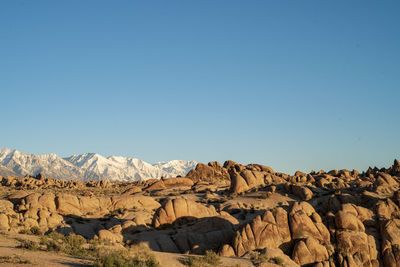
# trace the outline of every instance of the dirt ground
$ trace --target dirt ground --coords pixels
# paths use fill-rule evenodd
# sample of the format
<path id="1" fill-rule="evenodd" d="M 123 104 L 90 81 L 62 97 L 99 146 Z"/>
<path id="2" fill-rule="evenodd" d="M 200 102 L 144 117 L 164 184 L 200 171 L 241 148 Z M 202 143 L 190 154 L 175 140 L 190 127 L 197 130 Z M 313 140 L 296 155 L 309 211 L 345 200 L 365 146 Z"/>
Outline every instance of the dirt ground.
<path id="1" fill-rule="evenodd" d="M 31 251 L 26 249 L 18 248 L 19 243 L 18 239 L 37 241 L 38 237 L 34 236 L 8 233 L 0 233 L 0 266 L 7 266 L 11 267 L 16 266 L 27 266 L 58 267 L 73 266 L 77 267 L 84 266 L 92 266 L 92 260 L 90 259 L 75 257 L 56 252 L 36 251 Z M 156 257 L 162 266 L 177 267 L 185 267 L 183 263 L 185 258 L 189 257 L 188 255 L 159 252 L 153 252 Z M 223 264 L 222 266 L 231 267 L 231 266 L 250 267 L 254 266 L 249 259 L 220 257 Z"/>

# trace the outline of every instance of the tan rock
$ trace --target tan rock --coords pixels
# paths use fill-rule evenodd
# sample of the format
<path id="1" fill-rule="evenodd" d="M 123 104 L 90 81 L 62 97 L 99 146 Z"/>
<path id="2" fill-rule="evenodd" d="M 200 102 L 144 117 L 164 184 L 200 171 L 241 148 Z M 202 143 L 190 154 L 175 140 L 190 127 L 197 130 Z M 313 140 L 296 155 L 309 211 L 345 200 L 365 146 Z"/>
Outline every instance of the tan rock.
<path id="1" fill-rule="evenodd" d="M 322 243 L 329 244 L 330 242 L 330 234 L 326 226 L 322 222 L 320 216 L 316 213 L 314 209 L 309 203 L 305 202 L 296 202 L 293 206 L 289 216 L 290 227 L 292 234 L 292 239 L 301 239 L 309 237 L 313 237 L 318 240 Z"/>
<path id="2" fill-rule="evenodd" d="M 237 232 L 236 236 L 233 242 L 233 247 L 236 253 L 236 255 L 241 256 L 250 251 L 258 249 L 262 249 L 267 247 L 276 248 L 280 247 L 284 243 L 290 242 L 291 238 L 287 215 L 286 211 L 281 208 L 278 208 L 272 211 L 266 211 L 263 216 L 258 216 L 250 223 L 245 225 L 241 230 Z"/>
<path id="3" fill-rule="evenodd" d="M 359 231 L 364 232 L 365 228 L 363 224 L 354 214 L 343 211 L 340 211 L 336 214 L 335 219 L 336 227 L 339 229 L 344 229 L 354 231 Z"/>
<path id="4" fill-rule="evenodd" d="M 108 241 L 112 243 L 122 243 L 123 239 L 123 237 L 122 235 L 117 233 L 113 233 L 113 232 L 108 230 L 102 229 L 103 230 L 99 230 L 98 235 L 99 239 Z"/>
<path id="5" fill-rule="evenodd" d="M 269 261 L 263 263 L 259 266 L 261 267 L 272 266 L 267 264 L 273 264 L 273 262 L 278 262 L 281 264 L 277 266 L 294 267 L 300 267 L 297 263 L 293 261 L 290 257 L 283 253 L 283 251 L 278 248 L 271 248 L 267 247 L 269 248 L 265 248 L 262 252 Z"/>
<path id="6" fill-rule="evenodd" d="M 304 240 L 301 240 L 297 242 L 293 250 L 292 257 L 293 260 L 300 265 L 304 265 L 314 263 L 322 262 L 329 259 L 329 254 L 325 246 L 321 245 L 317 240 L 312 237 L 309 237 Z"/>
<path id="7" fill-rule="evenodd" d="M 57 212 L 64 215 L 75 215 L 79 216 L 82 215 L 79 199 L 76 196 L 67 194 L 60 194 L 56 196 L 55 201 Z"/>
<path id="8" fill-rule="evenodd" d="M 343 264 L 342 266 L 361 266 L 376 266 L 375 263 L 377 262 L 376 255 L 377 255 L 376 246 L 373 238 L 368 238 L 367 234 L 363 232 L 349 231 L 337 231 L 336 234 L 336 243 L 340 258 L 339 257 L 339 261 Z"/>
<path id="9" fill-rule="evenodd" d="M 219 215 L 215 210 L 214 206 L 208 207 L 194 201 L 185 199 L 178 198 L 176 199 L 170 199 L 166 202 L 162 208 L 157 211 L 153 219 L 153 223 L 154 227 L 158 227 L 161 225 L 174 223 L 176 220 L 182 217 L 189 217 L 196 218 L 211 217 Z"/>
<path id="10" fill-rule="evenodd" d="M 221 165 L 217 162 L 211 162 L 207 165 L 201 163 L 197 164 L 196 168 L 190 171 L 186 176 L 188 178 L 195 182 L 201 181 L 214 182 L 220 180 L 230 180 L 229 175 L 226 168 L 221 167 Z"/>
<path id="11" fill-rule="evenodd" d="M 140 187 L 134 186 L 124 192 L 123 195 L 131 195 L 142 192 L 142 189 Z"/>
<path id="12" fill-rule="evenodd" d="M 166 187 L 171 188 L 169 187 L 186 186 L 190 187 L 194 185 L 194 184 L 193 180 L 186 178 L 167 178 L 169 179 L 164 179 L 163 181 Z"/>
<path id="13" fill-rule="evenodd" d="M 301 199 L 301 200 L 306 201 L 312 199 L 313 195 L 312 191 L 308 188 L 304 186 L 294 185 L 291 186 L 292 193 Z"/>
<path id="14" fill-rule="evenodd" d="M 9 222 L 8 216 L 2 213 L 0 215 L 0 230 L 9 230 L 10 227 Z"/>
<path id="15" fill-rule="evenodd" d="M 225 244 L 222 248 L 220 252 L 220 255 L 224 257 L 235 257 L 235 252 L 231 245 Z"/>

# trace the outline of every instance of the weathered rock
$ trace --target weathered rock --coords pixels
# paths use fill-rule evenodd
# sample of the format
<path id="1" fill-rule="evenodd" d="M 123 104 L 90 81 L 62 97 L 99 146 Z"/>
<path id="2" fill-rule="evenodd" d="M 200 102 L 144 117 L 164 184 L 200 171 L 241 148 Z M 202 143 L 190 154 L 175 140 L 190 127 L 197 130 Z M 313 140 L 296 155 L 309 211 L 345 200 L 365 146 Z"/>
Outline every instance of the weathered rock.
<path id="1" fill-rule="evenodd" d="M 264 267 L 271 266 L 271 265 L 268 265 L 274 262 L 279 263 L 278 267 L 279 266 L 292 267 L 300 267 L 297 263 L 293 261 L 290 257 L 283 253 L 283 251 L 278 248 L 265 248 L 262 252 L 269 261 L 261 264 L 260 267 Z M 272 266 L 274 266 L 276 265 L 272 265 Z"/>
<path id="2" fill-rule="evenodd" d="M 207 207 L 199 203 L 190 200 L 178 198 L 176 199 L 170 199 L 164 204 L 162 208 L 158 210 L 154 217 L 153 222 L 154 227 L 158 227 L 165 224 L 170 224 L 174 223 L 178 219 L 184 217 L 200 218 L 205 217 L 211 217 L 219 215 L 213 206 Z"/>
<path id="3" fill-rule="evenodd" d="M 164 182 L 160 180 L 161 181 L 158 181 L 152 184 L 148 187 L 145 190 L 149 192 L 154 191 L 162 190 L 167 188 L 164 183 Z"/>
<path id="4" fill-rule="evenodd" d="M 230 180 L 229 175 L 226 168 L 221 167 L 221 165 L 217 162 L 211 162 L 207 165 L 201 163 L 197 164 L 196 168 L 195 169 L 190 171 L 186 176 L 188 178 L 195 182 L 202 181 L 214 182 L 218 180 Z"/>
<path id="5" fill-rule="evenodd" d="M 0 213 L 0 230 L 9 230 L 10 227 L 9 222 L 8 216 L 4 214 Z"/>
<path id="6" fill-rule="evenodd" d="M 55 202 L 57 210 L 60 214 L 70 215 L 69 214 L 80 216 L 82 213 L 80 203 L 78 197 L 74 196 L 75 195 L 64 194 L 60 194 L 55 198 Z"/>
<path id="7" fill-rule="evenodd" d="M 397 267 L 400 266 L 400 219 L 397 218 L 400 213 L 400 209 L 394 202 L 389 199 L 385 199 L 387 200 L 378 202 L 377 207 L 377 213 L 379 217 L 382 242 L 381 248 L 383 259 L 385 266 L 393 266 Z"/>
<path id="8" fill-rule="evenodd" d="M 13 203 L 7 200 L 3 199 L 1 199 L 0 202 L 0 213 L 7 214 L 14 214 L 14 209 L 13 211 L 14 206 Z"/>
<path id="9" fill-rule="evenodd" d="M 304 240 L 299 240 L 296 244 L 293 250 L 292 257 L 293 260 L 300 265 L 306 265 L 306 264 L 322 262 L 329 259 L 329 254 L 325 246 L 321 245 L 317 240 L 312 237 L 309 237 Z"/>
<path id="10" fill-rule="evenodd" d="M 122 195 L 131 195 L 142 192 L 142 189 L 140 187 L 134 186 L 125 191 Z"/>
<path id="11" fill-rule="evenodd" d="M 322 222 L 321 217 L 316 213 L 314 209 L 309 203 L 305 202 L 296 202 L 293 206 L 289 216 L 290 227 L 293 239 L 303 239 L 308 237 L 312 237 L 318 240 L 324 244 L 330 244 L 330 235 L 328 230 Z"/>
<path id="12" fill-rule="evenodd" d="M 185 227 L 181 230 L 174 236 L 175 242 L 177 246 L 182 253 L 188 253 L 203 254 L 207 250 L 217 250 L 224 244 L 228 243 L 233 237 L 235 232 L 234 229 L 234 225 L 224 216 L 219 215 L 219 216 L 203 218 L 199 219 L 192 225 Z"/>
<path id="13" fill-rule="evenodd" d="M 295 185 L 291 185 L 291 189 L 292 193 L 301 199 L 301 200 L 306 201 L 312 199 L 313 195 L 312 191 L 308 188 L 304 186 Z"/>
<path id="14" fill-rule="evenodd" d="M 235 252 L 231 245 L 225 244 L 222 248 L 220 252 L 220 255 L 224 257 L 235 257 Z"/>
<path id="15" fill-rule="evenodd" d="M 103 229 L 98 231 L 98 237 L 99 239 L 108 241 L 112 243 L 122 243 L 123 239 L 123 237 L 121 234 L 115 233 L 111 231 Z"/>
<path id="16" fill-rule="evenodd" d="M 344 211 L 340 211 L 336 214 L 335 219 L 336 226 L 338 229 L 342 229 L 354 231 L 359 231 L 364 232 L 365 228 L 363 224 L 356 216 L 351 213 L 349 213 Z"/>
<path id="17" fill-rule="evenodd" d="M 276 248 L 280 247 L 284 243 L 290 242 L 291 239 L 287 213 L 282 208 L 278 208 L 272 211 L 266 211 L 263 216 L 258 216 L 250 223 L 244 226 L 241 230 L 237 232 L 236 236 L 233 242 L 233 247 L 236 253 L 236 255 L 241 256 L 247 252 L 257 249 L 262 249 L 267 247 Z"/>
<path id="18" fill-rule="evenodd" d="M 342 266 L 356 267 L 357 266 L 379 266 L 377 259 L 377 252 L 375 243 L 374 239 L 363 232 L 351 231 L 337 231 L 336 236 L 337 248 L 339 252 L 339 262 L 341 262 Z"/>
<path id="19" fill-rule="evenodd" d="M 186 178 L 167 178 L 169 179 L 164 179 L 163 181 L 167 188 L 176 187 L 180 186 L 179 187 L 183 186 L 192 187 L 194 184 L 193 180 Z"/>
<path id="20" fill-rule="evenodd" d="M 270 172 L 265 172 L 258 170 L 255 166 L 250 167 L 246 167 L 238 165 L 234 165 L 236 166 L 230 168 L 229 172 L 231 183 L 230 192 L 238 194 L 260 186 L 265 186 L 265 178 Z"/>

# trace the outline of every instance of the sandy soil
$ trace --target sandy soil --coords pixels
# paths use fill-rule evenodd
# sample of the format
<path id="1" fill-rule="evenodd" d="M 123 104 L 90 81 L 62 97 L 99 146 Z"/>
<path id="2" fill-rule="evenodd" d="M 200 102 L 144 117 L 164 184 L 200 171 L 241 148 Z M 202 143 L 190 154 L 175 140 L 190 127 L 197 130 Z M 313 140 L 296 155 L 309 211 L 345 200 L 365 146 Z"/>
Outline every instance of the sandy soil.
<path id="1" fill-rule="evenodd" d="M 37 241 L 40 239 L 35 236 L 17 234 L 1 233 L 0 236 L 0 266 L 27 266 L 58 267 L 73 266 L 77 267 L 82 266 L 91 266 L 92 261 L 88 259 L 76 257 L 54 252 L 34 251 L 23 249 L 17 247 L 20 243 L 18 239 Z M 180 254 L 159 252 L 154 252 L 154 254 L 162 266 L 177 267 L 184 267 L 184 259 L 191 256 Z M 232 266 L 250 267 L 254 266 L 250 260 L 241 258 L 233 258 L 221 257 L 223 264 L 222 266 L 231 267 Z M 30 261 L 27 263 L 18 263 L 18 262 Z"/>

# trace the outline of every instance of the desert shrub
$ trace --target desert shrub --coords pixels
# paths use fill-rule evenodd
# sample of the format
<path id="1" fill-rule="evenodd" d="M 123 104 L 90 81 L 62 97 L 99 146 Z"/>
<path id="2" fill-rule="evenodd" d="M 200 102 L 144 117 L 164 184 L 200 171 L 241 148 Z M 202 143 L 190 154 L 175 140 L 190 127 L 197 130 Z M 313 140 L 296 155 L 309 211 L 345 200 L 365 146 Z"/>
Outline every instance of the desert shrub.
<path id="1" fill-rule="evenodd" d="M 39 227 L 35 226 L 34 226 L 30 228 L 30 233 L 33 235 L 41 235 L 43 234 Z"/>
<path id="2" fill-rule="evenodd" d="M 29 229 L 23 229 L 19 231 L 20 234 L 37 235 L 38 235 L 38 236 L 43 234 L 39 227 L 35 226 L 34 226 Z"/>
<path id="3" fill-rule="evenodd" d="M 132 256 L 126 251 L 113 251 L 113 252 L 100 255 L 94 262 L 92 266 L 99 267 L 128 267 L 132 266 L 143 267 L 159 267 L 161 266 L 158 262 L 153 254 L 150 254 L 145 251 L 144 253 L 136 253 L 136 255 Z"/>
<path id="4" fill-rule="evenodd" d="M 79 235 L 73 234 L 68 235 L 70 236 L 65 236 L 57 232 L 53 232 L 48 235 L 42 237 L 40 243 L 44 247 L 41 249 L 48 251 L 59 251 L 70 255 L 79 256 L 86 256 L 90 251 L 83 248 L 82 246 L 87 243 L 85 238 Z"/>
<path id="5" fill-rule="evenodd" d="M 284 266 L 284 260 L 282 258 L 278 257 L 274 257 L 270 259 L 269 258 L 269 262 L 282 266 Z"/>
<path id="6" fill-rule="evenodd" d="M 18 247 L 21 248 L 35 251 L 38 250 L 39 250 L 39 244 L 36 242 L 28 240 L 20 240 L 21 243 L 20 244 Z"/>
<path id="7" fill-rule="evenodd" d="M 262 254 L 256 251 L 253 251 L 249 253 L 250 258 L 254 265 L 257 266 L 261 265 L 263 263 L 268 261 L 268 259 L 265 254 Z"/>
<path id="8" fill-rule="evenodd" d="M 17 255 L 12 255 L 14 256 L 1 256 L 0 259 L 0 264 L 3 263 L 20 264 L 30 264 L 32 263 L 28 260 L 25 260 L 21 258 L 21 257 Z"/>
<path id="9" fill-rule="evenodd" d="M 55 240 L 62 240 L 66 237 L 64 235 L 58 232 L 54 231 L 52 232 L 50 232 L 47 236 L 47 237 L 52 239 Z"/>
<path id="10" fill-rule="evenodd" d="M 204 256 L 193 256 L 188 258 L 186 264 L 190 267 L 206 267 L 221 266 L 222 264 L 220 257 L 213 251 L 209 250 L 207 250 Z"/>

